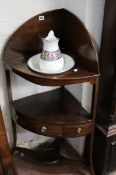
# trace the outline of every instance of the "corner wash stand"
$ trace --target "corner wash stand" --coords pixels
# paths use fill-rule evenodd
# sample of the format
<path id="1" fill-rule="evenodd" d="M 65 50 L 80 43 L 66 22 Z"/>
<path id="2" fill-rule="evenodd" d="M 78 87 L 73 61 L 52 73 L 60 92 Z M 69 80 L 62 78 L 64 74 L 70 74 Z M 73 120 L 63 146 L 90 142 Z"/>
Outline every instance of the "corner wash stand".
<path id="1" fill-rule="evenodd" d="M 3 56 L 5 65 L 8 89 L 9 99 L 13 120 L 14 122 L 16 115 L 17 117 L 16 121 L 19 125 L 26 129 L 30 131 L 41 135 L 53 137 L 58 138 L 70 138 L 91 135 L 90 148 L 90 168 L 91 174 L 94 174 L 92 160 L 93 144 L 94 130 L 96 110 L 99 76 L 98 57 L 93 43 L 89 34 L 84 26 L 76 16 L 64 9 L 58 9 L 60 10 L 49 11 L 35 16 L 26 22 L 11 36 L 6 45 Z M 60 39 L 59 45 L 62 53 L 65 53 L 71 56 L 75 61 L 75 67 L 63 73 L 57 74 L 44 74 L 32 71 L 27 64 L 28 59 L 34 55 L 40 53 L 42 49 L 42 38 L 46 37 L 50 30 L 54 30 L 56 37 Z M 39 94 L 32 95 L 18 100 L 13 100 L 12 95 L 11 80 L 12 72 L 25 79 L 33 83 L 44 86 L 60 86 L 60 88 Z M 91 112 L 90 114 L 83 108 L 81 103 L 76 100 L 65 87 L 65 85 L 69 85 L 81 83 L 84 83 L 87 82 L 93 85 L 93 90 Z"/>

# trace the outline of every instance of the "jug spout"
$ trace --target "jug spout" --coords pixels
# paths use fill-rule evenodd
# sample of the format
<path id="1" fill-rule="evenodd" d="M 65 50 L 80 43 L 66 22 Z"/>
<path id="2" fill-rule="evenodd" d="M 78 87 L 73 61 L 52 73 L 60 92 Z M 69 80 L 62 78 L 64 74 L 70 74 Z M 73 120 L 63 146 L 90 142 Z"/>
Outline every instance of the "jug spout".
<path id="1" fill-rule="evenodd" d="M 54 33 L 55 32 L 51 30 L 48 34 L 48 36 L 47 37 L 42 39 L 43 43 L 43 49 L 44 51 L 53 52 L 59 50 L 59 46 L 58 45 L 59 39 L 55 37 Z"/>

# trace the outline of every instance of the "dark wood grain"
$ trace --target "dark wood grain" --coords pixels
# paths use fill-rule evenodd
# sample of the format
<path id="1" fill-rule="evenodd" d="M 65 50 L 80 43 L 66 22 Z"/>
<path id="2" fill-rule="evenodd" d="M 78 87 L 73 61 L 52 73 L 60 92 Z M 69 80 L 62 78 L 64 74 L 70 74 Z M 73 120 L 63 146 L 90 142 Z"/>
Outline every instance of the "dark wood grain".
<path id="1" fill-rule="evenodd" d="M 65 50 L 66 50 L 70 53 L 72 53 L 77 61 L 77 63 L 79 62 L 85 65 L 86 67 L 87 68 L 93 72 L 98 74 L 99 73 L 98 58 L 97 53 L 95 49 L 94 45 L 90 36 L 84 25 L 76 16 L 72 14 L 67 11 L 65 11 L 65 20 L 64 24 L 63 22 L 65 31 L 64 34 L 64 46 Z"/>
<path id="2" fill-rule="evenodd" d="M 116 1 L 112 0 L 114 1 L 107 0 L 106 2 L 105 9 L 104 21 L 103 25 L 102 40 L 100 54 L 100 67 L 101 75 L 100 82 L 99 97 L 98 101 L 99 105 L 98 104 L 99 112 L 98 110 L 99 115 L 101 112 L 101 116 L 103 119 L 105 123 L 106 120 L 106 124 L 114 124 L 116 123 L 116 119 L 115 106 L 116 106 L 115 99 L 115 95 L 116 91 L 115 87 L 116 83 L 116 59 L 115 61 L 116 53 L 116 44 L 115 46 L 116 38 L 115 34 L 116 28 L 116 22 L 115 24 L 116 18 Z"/>
<path id="3" fill-rule="evenodd" d="M 33 17 L 24 23 L 10 38 L 7 43 L 3 53 L 3 57 L 5 65 L 6 72 L 10 71 L 13 72 L 27 80 L 40 85 L 47 86 L 63 86 L 68 84 L 72 84 L 88 82 L 93 85 L 92 107 L 90 115 L 82 106 L 69 92 L 62 88 L 57 90 L 52 91 L 34 95 L 17 100 L 12 102 L 12 98 L 10 78 L 7 73 L 6 74 L 8 84 L 9 98 L 10 103 L 17 115 L 17 123 L 26 129 L 36 133 L 48 136 L 59 137 L 78 137 L 89 134 L 91 135 L 90 160 L 90 166 L 91 174 L 94 175 L 92 160 L 93 141 L 95 121 L 97 98 L 98 87 L 99 77 L 99 69 L 98 58 L 96 50 L 92 40 L 88 32 L 85 27 L 79 19 L 74 15 L 70 12 L 64 9 L 57 10 L 46 12 Z M 27 62 L 30 57 L 41 52 L 43 46 L 42 42 L 42 38 L 47 36 L 47 35 L 50 30 L 54 30 L 55 34 L 60 40 L 59 45 L 62 53 L 66 53 L 73 57 L 75 61 L 75 66 L 70 70 L 64 73 L 50 75 L 39 73 L 33 71 L 27 66 Z M 39 21 L 38 19 L 41 14 L 45 18 L 43 21 Z M 79 71 L 74 72 L 75 67 Z"/>
<path id="4" fill-rule="evenodd" d="M 90 164 L 91 174 L 94 174 L 93 163 L 93 150 L 94 138 L 94 134 L 95 124 L 96 120 L 95 122 L 96 116 L 96 110 L 97 104 L 98 94 L 99 82 L 99 78 L 97 78 L 96 82 L 97 83 L 93 85 L 92 101 L 91 112 L 91 113 L 93 120 L 92 119 L 93 123 L 92 132 L 91 136 L 90 147 Z"/>
<path id="5" fill-rule="evenodd" d="M 76 16 L 69 12 L 64 9 L 43 13 L 34 17 L 28 21 L 23 24 L 12 36 L 9 40 L 4 51 L 4 60 L 7 66 L 11 68 L 15 73 L 28 80 L 32 82 L 37 84 L 54 86 L 55 85 L 61 85 L 75 83 L 80 83 L 84 81 L 87 82 L 93 82 L 94 76 L 99 76 L 98 59 L 97 54 L 93 44 L 89 35 L 87 31 L 84 26 Z M 30 57 L 36 54 L 41 52 L 42 48 L 42 38 L 46 36 L 51 29 L 54 30 L 55 34 L 60 40 L 60 48 L 62 52 L 70 54 L 74 58 L 76 62 L 75 68 L 79 69 L 76 73 L 72 70 L 66 73 L 63 73 L 59 75 L 49 75 L 37 73 L 29 69 L 27 62 Z M 45 17 L 45 20 L 39 21 L 38 19 L 41 14 Z"/>
<path id="6" fill-rule="evenodd" d="M 90 175 L 89 167 L 85 164 L 82 161 L 81 164 L 79 160 L 74 160 L 68 159 L 61 157 L 60 161 L 56 164 L 58 165 L 47 165 L 39 163 L 38 160 L 35 160 L 35 156 L 37 156 L 37 153 L 33 154 L 35 155 L 34 157 L 32 152 L 31 155 L 33 156 L 28 156 L 29 154 L 29 150 L 27 154 L 26 152 L 24 158 L 22 158 L 19 156 L 15 158 L 16 160 L 16 166 L 20 175 L 24 174 L 26 175 L 33 174 L 31 175 L 36 175 L 40 174 L 43 175 L 48 174 L 52 175 L 56 174 L 61 175 L 61 174 L 66 175 Z M 22 149 L 21 151 L 23 151 Z"/>
<path id="7" fill-rule="evenodd" d="M 83 124 L 79 125 L 79 124 L 76 126 L 77 125 L 71 126 L 72 125 L 68 126 L 68 124 L 65 128 L 64 126 L 64 134 L 62 134 L 66 137 L 68 137 L 68 138 L 73 136 L 74 137 L 79 137 L 84 136 L 88 134 L 91 134 L 92 132 L 92 123 L 87 123 L 89 124 Z M 81 127 L 81 131 L 82 132 L 78 133 L 78 129 L 80 129 Z"/>
<path id="8" fill-rule="evenodd" d="M 100 79 L 100 83 L 98 97 L 97 115 L 96 120 L 97 127 L 96 128 L 94 140 L 94 166 L 97 174 L 101 175 L 105 175 L 110 172 L 108 171 L 115 170 L 116 168 L 116 151 L 115 153 L 116 147 L 116 132 L 114 128 L 116 127 L 116 43 L 116 1 L 114 0 L 106 0 L 105 2 L 104 15 L 103 27 L 100 52 L 99 58 L 100 56 L 100 70 L 101 74 Z"/>
<path id="9" fill-rule="evenodd" d="M 37 133 L 41 134 L 59 137 L 71 136 L 73 137 L 78 135 L 80 135 L 76 133 L 76 128 L 81 127 L 81 124 L 84 129 L 82 131 L 84 130 L 81 135 L 85 134 L 85 132 L 90 133 L 91 129 L 92 121 L 89 114 L 85 111 L 77 100 L 66 90 L 61 89 L 57 89 L 49 92 L 38 94 L 23 98 L 13 102 L 13 105 L 15 109 L 18 116 L 18 118 L 17 122 L 26 129 L 30 130 Z M 42 126 L 44 126 L 49 129 L 43 134 L 41 131 Z M 68 129 L 73 131 L 70 133 L 67 128 L 67 127 L 71 127 L 72 128 Z"/>
<path id="10" fill-rule="evenodd" d="M 10 59 L 10 63 L 8 60 L 7 62 L 14 72 L 20 76 L 34 83 L 38 84 L 51 86 L 62 85 L 78 83 L 86 82 L 95 83 L 96 77 L 100 76 L 99 75 L 89 71 L 86 67 L 77 65 L 74 66 L 74 69 L 71 69 L 70 71 L 63 73 L 50 75 L 46 74 L 37 73 L 29 69 L 28 65 L 26 63 L 22 57 L 18 57 L 20 58 L 16 58 L 14 62 L 14 60 L 11 61 Z M 75 67 L 76 68 L 79 70 L 76 72 L 74 72 Z"/>
<path id="11" fill-rule="evenodd" d="M 3 164 L 2 166 L 1 156 L 0 159 L 0 174 L 3 175 L 4 175 Z"/>
<path id="12" fill-rule="evenodd" d="M 1 174 L 0 175 L 17 175 L 16 169 L 15 169 L 12 158 L 8 142 L 6 132 L 4 123 L 2 114 L 1 109 L 0 107 L 0 172 L 4 172 Z"/>

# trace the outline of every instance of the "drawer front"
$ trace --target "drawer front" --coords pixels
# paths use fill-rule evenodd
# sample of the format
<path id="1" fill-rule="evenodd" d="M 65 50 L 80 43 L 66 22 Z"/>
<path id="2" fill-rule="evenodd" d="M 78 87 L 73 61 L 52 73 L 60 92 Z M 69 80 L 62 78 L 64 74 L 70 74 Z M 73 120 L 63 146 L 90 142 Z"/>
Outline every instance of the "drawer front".
<path id="1" fill-rule="evenodd" d="M 73 126 L 65 126 L 64 129 L 64 136 L 67 137 L 77 137 L 89 134 L 90 132 L 91 134 L 92 128 L 92 124 L 85 124 L 87 125 Z"/>
<path id="2" fill-rule="evenodd" d="M 23 127 L 23 128 L 35 133 L 42 135 L 54 137 L 62 137 L 62 135 L 63 131 L 62 126 L 58 126 L 50 125 L 43 123 L 41 123 L 37 124 L 39 123 L 34 123 L 29 121 L 25 121 L 27 122 L 20 120 L 17 121 L 19 125 Z"/>
<path id="3" fill-rule="evenodd" d="M 42 122 L 38 122 L 40 123 L 30 120 L 21 120 L 21 117 L 19 121 L 19 116 L 17 120 L 17 121 L 19 125 L 28 130 L 35 133 L 42 135 L 54 137 L 77 137 L 89 134 L 90 132 L 91 134 L 92 128 L 92 123 L 85 124 L 81 125 L 72 125 L 68 126 L 64 125 L 65 126 L 61 125 L 47 124 Z"/>
<path id="4" fill-rule="evenodd" d="M 37 129 L 39 133 L 39 134 L 47 136 L 61 137 L 62 135 L 62 127 L 58 126 L 49 125 L 43 124 L 44 125 L 39 125 L 37 128 Z"/>

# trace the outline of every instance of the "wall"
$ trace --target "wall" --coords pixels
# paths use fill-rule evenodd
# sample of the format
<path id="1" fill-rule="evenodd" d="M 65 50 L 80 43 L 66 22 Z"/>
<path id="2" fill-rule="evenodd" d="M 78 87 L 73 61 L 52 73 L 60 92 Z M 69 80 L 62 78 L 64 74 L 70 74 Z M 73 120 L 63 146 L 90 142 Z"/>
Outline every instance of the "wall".
<path id="1" fill-rule="evenodd" d="M 23 23 L 28 19 L 33 16 L 41 12 L 58 8 L 64 8 L 64 7 L 72 12 L 79 17 L 86 26 L 94 39 L 96 42 L 98 46 L 100 46 L 100 42 L 102 25 L 103 11 L 104 5 L 105 0 L 77 0 L 79 1 L 71 0 L 22 0 L 18 1 L 14 0 L 9 1 L 5 0 L 1 2 L 0 9 L 0 52 L 1 52 L 5 43 L 5 42 L 10 35 Z M 2 61 L 2 57 L 1 55 L 0 62 L 0 103 L 2 106 L 3 116 L 4 114 L 5 126 L 6 126 L 9 139 L 12 143 L 12 135 L 11 122 L 9 114 L 6 85 L 5 78 L 4 69 Z M 35 93 L 51 89 L 51 87 L 45 87 L 44 89 L 40 87 L 42 86 L 32 85 L 34 84 L 28 82 L 23 79 L 13 75 L 13 80 L 12 78 L 13 86 L 13 95 L 14 99 L 29 95 Z M 78 92 L 77 94 L 76 86 L 70 88 L 68 87 L 69 90 L 78 98 L 82 101 L 84 107 L 89 110 L 90 106 L 87 99 L 91 100 L 90 95 L 91 97 L 91 87 L 87 84 L 83 85 L 85 86 L 78 85 Z M 23 136 L 19 134 L 23 132 L 24 139 L 27 138 L 25 146 L 27 146 L 28 139 L 30 138 L 30 135 L 32 135 L 34 141 L 43 139 L 45 138 L 43 137 L 40 139 L 40 136 L 34 135 L 31 132 L 30 134 L 21 129 L 20 130 L 18 137 L 21 142 Z M 73 141 L 76 146 L 76 142 L 74 139 Z M 20 142 L 18 142 L 18 144 L 23 144 Z M 32 146 L 28 144 L 28 146 L 30 146 L 31 147 Z M 17 87 L 18 84 L 18 89 Z"/>
<path id="2" fill-rule="evenodd" d="M 63 8 L 65 4 L 65 1 L 61 0 L 18 0 L 20 1 L 13 0 L 9 1 L 5 0 L 0 2 L 0 53 L 1 53 L 6 41 L 11 34 L 23 23 L 28 19 L 33 16 L 41 12 L 58 8 Z M 6 86 L 4 69 L 2 60 L 2 56 L 1 54 L 0 61 L 0 105 L 2 106 L 2 110 L 5 122 L 5 124 L 7 131 L 8 137 L 11 142 L 10 143 L 12 142 L 12 129 L 11 122 L 9 114 L 8 102 L 7 97 L 7 93 Z M 13 87 L 14 91 L 13 92 L 13 96 L 15 99 L 24 96 L 35 93 L 39 91 L 40 92 L 44 90 L 48 90 L 51 88 L 49 87 L 45 87 L 44 89 L 39 86 L 39 87 L 36 85 L 32 85 L 32 83 L 30 83 L 14 75 L 13 78 Z M 16 86 L 18 83 L 18 89 L 17 86 Z M 23 88 L 22 86 L 23 83 Z"/>
<path id="3" fill-rule="evenodd" d="M 101 39 L 102 25 L 103 21 L 104 9 L 105 0 L 96 0 L 98 1 L 92 0 L 87 0 L 86 15 L 86 26 L 91 35 L 99 48 L 100 46 Z"/>
<path id="4" fill-rule="evenodd" d="M 86 0 L 76 0 L 78 1 L 72 0 L 65 0 L 65 7 L 68 11 L 69 10 L 79 17 L 82 22 L 85 23 L 86 17 L 86 7 L 87 3 Z"/>

